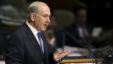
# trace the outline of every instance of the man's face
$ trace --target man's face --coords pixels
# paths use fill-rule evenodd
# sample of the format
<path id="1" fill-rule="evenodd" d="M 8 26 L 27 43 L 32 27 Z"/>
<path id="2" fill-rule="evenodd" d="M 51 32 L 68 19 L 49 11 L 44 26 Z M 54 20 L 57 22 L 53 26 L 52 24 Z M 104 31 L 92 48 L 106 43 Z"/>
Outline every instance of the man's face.
<path id="1" fill-rule="evenodd" d="M 78 11 L 77 16 L 79 22 L 85 23 L 87 18 L 87 14 L 86 10 L 82 9 Z"/>
<path id="2" fill-rule="evenodd" d="M 32 23 L 33 21 L 33 26 L 39 31 L 45 31 L 47 28 L 50 22 L 50 14 L 51 16 L 50 9 L 47 7 L 49 6 L 44 5 L 46 6 L 42 6 L 40 7 L 38 12 L 33 15 L 33 19 Z"/>

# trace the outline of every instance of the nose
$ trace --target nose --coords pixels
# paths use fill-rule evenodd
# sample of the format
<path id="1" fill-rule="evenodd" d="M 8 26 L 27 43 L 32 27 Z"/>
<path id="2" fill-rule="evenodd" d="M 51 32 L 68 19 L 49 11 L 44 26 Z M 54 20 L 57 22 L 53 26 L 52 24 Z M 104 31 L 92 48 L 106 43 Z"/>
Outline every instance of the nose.
<path id="1" fill-rule="evenodd" d="M 51 22 L 50 18 L 47 18 L 47 22 L 50 23 Z"/>

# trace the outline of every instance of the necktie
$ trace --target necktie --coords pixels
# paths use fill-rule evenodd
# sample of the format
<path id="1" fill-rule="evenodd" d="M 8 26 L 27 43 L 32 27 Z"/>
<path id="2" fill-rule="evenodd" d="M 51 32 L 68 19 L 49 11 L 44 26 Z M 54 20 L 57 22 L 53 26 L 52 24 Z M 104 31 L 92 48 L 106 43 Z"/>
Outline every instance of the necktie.
<path id="1" fill-rule="evenodd" d="M 39 44 L 42 51 L 44 54 L 44 45 L 43 44 L 42 33 L 40 32 L 37 34 L 39 39 Z"/>

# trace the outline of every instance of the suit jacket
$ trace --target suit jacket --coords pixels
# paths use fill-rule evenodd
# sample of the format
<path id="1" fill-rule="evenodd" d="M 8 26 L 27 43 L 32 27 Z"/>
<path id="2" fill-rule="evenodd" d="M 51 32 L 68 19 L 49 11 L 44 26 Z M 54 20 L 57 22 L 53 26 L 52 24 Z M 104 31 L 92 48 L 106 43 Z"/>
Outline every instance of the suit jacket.
<path id="1" fill-rule="evenodd" d="M 40 48 L 38 43 L 31 31 L 25 23 L 23 26 L 16 31 L 14 33 L 11 37 L 8 48 L 6 52 L 6 64 L 54 64 L 54 62 L 52 54 L 54 51 L 49 51 L 53 49 L 51 48 L 50 47 L 47 43 L 45 38 L 43 34 L 44 40 L 44 54 L 41 49 L 42 48 Z"/>

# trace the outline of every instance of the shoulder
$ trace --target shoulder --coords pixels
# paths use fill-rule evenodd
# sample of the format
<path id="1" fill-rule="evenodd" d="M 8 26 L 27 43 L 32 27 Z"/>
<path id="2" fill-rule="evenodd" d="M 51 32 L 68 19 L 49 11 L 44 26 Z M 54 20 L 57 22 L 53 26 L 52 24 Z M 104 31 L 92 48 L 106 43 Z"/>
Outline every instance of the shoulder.
<path id="1" fill-rule="evenodd" d="M 12 33 L 10 38 L 24 38 L 22 37 L 26 34 L 26 30 L 28 30 L 28 29 L 26 24 L 24 24 L 20 26 Z"/>

